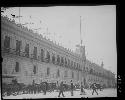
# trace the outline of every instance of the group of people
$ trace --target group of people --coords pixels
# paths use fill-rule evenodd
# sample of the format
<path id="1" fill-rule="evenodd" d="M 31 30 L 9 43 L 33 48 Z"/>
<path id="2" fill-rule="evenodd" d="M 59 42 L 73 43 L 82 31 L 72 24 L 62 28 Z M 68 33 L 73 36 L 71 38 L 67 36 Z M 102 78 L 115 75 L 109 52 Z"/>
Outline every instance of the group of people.
<path id="1" fill-rule="evenodd" d="M 60 97 L 61 93 L 63 97 L 65 97 L 63 93 L 64 91 L 63 80 L 60 84 L 59 89 L 59 93 L 58 97 Z M 71 79 L 70 92 L 71 90 L 71 96 L 74 96 L 74 92 L 73 94 L 74 89 L 74 85 Z M 81 89 L 80 87 L 81 92 L 80 95 L 84 95 L 85 93 L 85 92 L 82 82 L 81 83 Z"/>
<path id="2" fill-rule="evenodd" d="M 40 84 L 36 84 L 34 80 L 33 83 L 28 85 L 26 85 L 22 83 L 18 83 L 17 80 L 12 80 L 12 83 L 8 84 L 6 83 L 2 83 L 2 96 L 8 95 L 7 96 L 11 95 L 26 94 L 30 94 L 43 93 L 45 96 L 47 91 L 51 92 L 55 90 L 56 88 L 56 83 L 49 83 L 45 81 L 46 82 L 41 82 Z"/>
<path id="3" fill-rule="evenodd" d="M 98 95 L 97 89 L 98 91 L 98 88 L 101 92 L 102 90 L 102 86 L 100 84 L 94 83 L 92 84 L 91 84 L 90 88 L 93 90 L 92 93 L 93 96 L 94 92 Z"/>
<path id="4" fill-rule="evenodd" d="M 90 85 L 90 87 L 92 90 L 92 94 L 93 96 L 94 92 L 98 95 L 97 89 L 98 91 L 98 88 L 101 92 L 102 90 L 102 86 L 100 84 L 94 83 Z M 64 91 L 63 84 L 63 80 L 60 84 L 60 86 L 59 91 L 60 89 L 58 97 L 60 97 L 61 93 L 63 97 L 65 97 L 63 93 Z M 80 95 L 86 95 L 86 93 L 83 85 L 81 81 L 80 91 Z M 70 84 L 71 89 L 70 87 L 71 92 L 71 96 L 73 96 L 74 95 L 73 90 L 74 90 L 74 86 L 72 80 L 71 81 L 71 86 Z"/>
<path id="5" fill-rule="evenodd" d="M 51 92 L 55 90 L 57 90 L 59 92 L 58 96 L 59 98 L 62 94 L 63 97 L 65 97 L 63 92 L 65 91 L 69 91 L 71 92 L 71 96 L 74 96 L 74 92 L 73 91 L 78 88 L 80 89 L 80 95 L 84 95 L 86 94 L 83 83 L 81 81 L 80 87 L 75 87 L 74 83 L 73 83 L 71 79 L 70 84 L 70 85 L 65 84 L 62 80 L 60 84 L 59 83 L 57 84 L 58 83 L 52 84 L 47 83 L 49 82 L 41 82 L 40 84 L 36 84 L 34 80 L 33 83 L 29 85 L 19 84 L 15 79 L 14 81 L 13 79 L 12 84 L 7 85 L 7 84 L 2 85 L 2 93 L 3 95 L 6 91 L 7 95 L 10 95 L 14 93 L 20 94 L 18 93 L 22 92 L 24 94 L 31 94 L 35 93 L 33 94 L 40 93 L 44 93 L 42 94 L 46 95 L 46 92 Z M 100 89 L 102 89 L 100 85 L 95 83 L 93 83 L 90 87 L 93 91 L 92 90 L 92 95 L 95 93 L 93 92 L 97 93 L 98 96 L 97 88 L 98 89 L 102 90 Z"/>

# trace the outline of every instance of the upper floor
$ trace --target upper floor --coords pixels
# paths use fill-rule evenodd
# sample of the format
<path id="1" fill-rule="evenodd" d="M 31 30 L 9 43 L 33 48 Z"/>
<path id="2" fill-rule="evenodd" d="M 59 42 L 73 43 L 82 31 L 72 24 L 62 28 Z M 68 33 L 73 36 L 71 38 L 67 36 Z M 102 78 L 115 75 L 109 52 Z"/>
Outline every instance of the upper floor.
<path id="1" fill-rule="evenodd" d="M 20 56 L 24 56 L 36 60 L 44 62 L 56 64 L 58 65 L 67 67 L 82 71 L 84 66 L 84 62 L 80 56 L 81 55 L 76 54 L 65 48 L 55 44 L 53 42 L 46 39 L 42 37 L 43 36 L 36 33 L 31 32 L 33 31 L 27 29 L 27 31 L 23 26 L 19 25 L 18 25 L 12 21 L 9 20 L 9 19 L 2 17 L 1 24 L 1 41 L 2 53 L 12 53 Z"/>

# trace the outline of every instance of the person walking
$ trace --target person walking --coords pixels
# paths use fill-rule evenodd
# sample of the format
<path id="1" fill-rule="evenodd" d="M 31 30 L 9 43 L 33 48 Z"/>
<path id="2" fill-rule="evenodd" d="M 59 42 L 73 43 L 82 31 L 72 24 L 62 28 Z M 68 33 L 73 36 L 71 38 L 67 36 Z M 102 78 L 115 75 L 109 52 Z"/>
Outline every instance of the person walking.
<path id="1" fill-rule="evenodd" d="M 43 82 L 43 89 L 44 95 L 46 95 L 47 87 L 47 82 Z"/>
<path id="2" fill-rule="evenodd" d="M 82 83 L 81 81 L 81 91 L 80 95 L 85 95 L 85 91 Z"/>
<path id="3" fill-rule="evenodd" d="M 93 91 L 92 90 L 92 95 L 93 95 L 95 91 L 98 96 L 98 93 L 96 90 L 98 88 L 96 87 L 96 83 L 93 83 L 91 86 L 91 87 Z"/>
<path id="4" fill-rule="evenodd" d="M 57 80 L 56 87 L 58 93 L 59 90 L 59 84 Z"/>
<path id="5" fill-rule="evenodd" d="M 72 80 L 71 81 L 71 96 L 73 96 L 73 90 L 74 88 Z"/>
<path id="6" fill-rule="evenodd" d="M 64 89 L 63 84 L 63 80 L 60 84 L 59 89 L 59 93 L 58 97 L 60 97 L 61 93 L 63 97 L 65 97 L 63 93 Z"/>

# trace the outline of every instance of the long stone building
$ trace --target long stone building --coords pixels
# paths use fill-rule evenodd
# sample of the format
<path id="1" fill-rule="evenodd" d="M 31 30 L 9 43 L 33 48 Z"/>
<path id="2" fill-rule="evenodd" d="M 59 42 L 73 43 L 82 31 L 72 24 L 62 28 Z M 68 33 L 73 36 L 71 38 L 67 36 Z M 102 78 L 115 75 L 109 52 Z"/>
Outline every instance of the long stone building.
<path id="1" fill-rule="evenodd" d="M 69 85 L 71 80 L 73 80 L 74 84 L 78 84 L 82 82 L 87 86 L 94 82 L 98 82 L 108 87 L 114 85 L 114 74 L 107 70 L 103 68 L 103 64 L 100 66 L 87 60 L 85 54 L 85 46 L 80 46 L 79 49 L 80 53 L 79 54 L 75 53 L 68 49 L 58 45 L 58 44 L 54 43 L 48 39 L 45 38 L 41 35 L 37 33 L 34 33 L 32 30 L 25 27 L 20 24 L 15 23 L 15 21 L 8 18 L 9 17 L 1 16 L 1 51 L 3 60 L 2 65 L 2 82 L 5 82 L 10 83 L 14 77 L 15 78 L 16 78 L 19 83 L 30 84 L 32 84 L 33 81 L 38 84 L 42 81 L 55 82 L 59 82 L 62 80 Z"/>

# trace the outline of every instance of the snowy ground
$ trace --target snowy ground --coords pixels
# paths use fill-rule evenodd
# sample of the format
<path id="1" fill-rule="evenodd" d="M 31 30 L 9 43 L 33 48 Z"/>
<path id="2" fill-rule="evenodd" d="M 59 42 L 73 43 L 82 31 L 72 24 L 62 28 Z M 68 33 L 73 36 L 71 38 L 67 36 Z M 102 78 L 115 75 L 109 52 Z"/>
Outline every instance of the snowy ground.
<path id="1" fill-rule="evenodd" d="M 63 98 L 79 98 L 84 97 L 82 98 L 86 97 L 84 98 L 89 97 L 87 98 L 99 97 L 117 97 L 117 90 L 115 89 L 105 89 L 102 91 L 100 91 L 98 90 L 99 95 L 98 93 L 98 96 L 95 92 L 93 96 L 92 94 L 92 90 L 85 90 L 86 94 L 87 95 L 80 95 L 80 90 L 74 91 L 74 96 L 71 96 L 71 92 L 64 92 L 65 97 Z M 25 94 L 14 96 L 13 95 L 9 96 L 3 97 L 3 99 L 21 99 L 25 98 L 23 99 L 28 98 L 58 98 L 58 95 L 59 93 L 55 91 L 56 92 L 50 92 L 52 93 L 48 92 L 47 93 L 46 95 L 43 95 L 43 93 L 37 94 Z M 62 99 L 62 94 L 61 97 Z"/>

